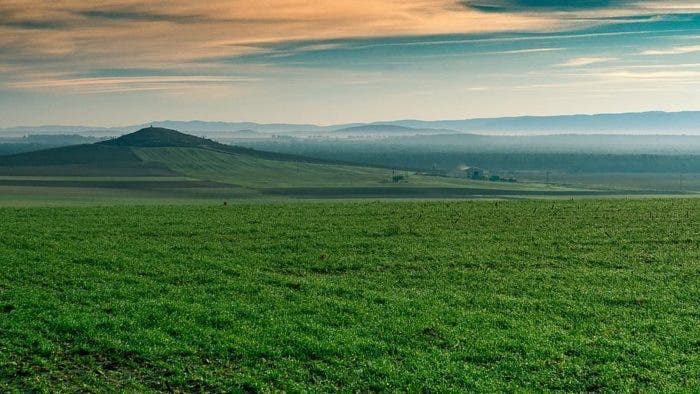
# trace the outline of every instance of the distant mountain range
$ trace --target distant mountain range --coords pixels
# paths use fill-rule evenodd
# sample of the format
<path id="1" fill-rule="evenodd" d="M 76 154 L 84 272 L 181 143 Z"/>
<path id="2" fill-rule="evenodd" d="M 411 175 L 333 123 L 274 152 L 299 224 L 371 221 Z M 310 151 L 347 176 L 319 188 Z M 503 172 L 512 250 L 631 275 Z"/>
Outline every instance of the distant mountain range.
<path id="1" fill-rule="evenodd" d="M 419 127 L 411 127 L 389 124 L 367 124 L 369 125 L 352 126 L 333 130 L 333 134 L 339 134 L 351 136 L 359 136 L 366 135 L 370 136 L 375 135 L 397 136 L 402 135 L 424 135 L 447 134 L 461 133 L 455 130 L 431 128 Z"/>
<path id="2" fill-rule="evenodd" d="M 404 120 L 381 123 L 417 128 L 440 128 L 477 133 L 533 133 L 554 134 L 595 132 L 600 133 L 669 134 L 700 133 L 700 111 L 689 111 L 685 112 L 654 112 L 584 115 L 538 116 L 531 116 L 453 120 L 424 121 L 418 120 Z"/>
<path id="3" fill-rule="evenodd" d="M 35 134 L 76 134 L 88 136 L 114 136 L 132 132 L 149 126 L 162 127 L 214 138 L 224 138 L 243 133 L 248 135 L 252 133 L 271 134 L 299 134 L 336 136 L 340 134 L 368 135 L 427 134 L 467 133 L 484 134 L 570 134 L 593 133 L 656 134 L 700 134 L 700 111 L 688 111 L 684 112 L 652 112 L 586 115 L 530 116 L 469 119 L 459 120 L 402 120 L 331 125 L 324 126 L 309 124 L 265 124 L 250 122 L 165 121 L 156 121 L 144 124 L 119 127 L 58 126 L 17 127 L 0 129 L 0 137 L 14 137 Z"/>

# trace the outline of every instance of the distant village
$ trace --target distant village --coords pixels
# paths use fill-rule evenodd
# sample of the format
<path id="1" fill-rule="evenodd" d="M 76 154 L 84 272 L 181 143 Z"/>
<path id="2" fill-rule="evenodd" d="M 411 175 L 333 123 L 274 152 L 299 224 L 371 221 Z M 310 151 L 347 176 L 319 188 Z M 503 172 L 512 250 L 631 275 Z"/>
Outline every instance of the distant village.
<path id="1" fill-rule="evenodd" d="M 487 171 L 479 167 L 461 167 L 455 174 L 457 177 L 475 180 L 485 180 L 495 182 L 510 182 L 512 183 L 517 182 L 517 179 L 510 177 L 502 177 L 496 174 L 491 174 Z"/>
<path id="2" fill-rule="evenodd" d="M 516 183 L 517 179 L 513 177 L 505 177 L 488 171 L 482 168 L 474 166 L 462 166 L 451 171 L 443 170 L 434 168 L 431 170 L 416 172 L 416 175 L 421 175 L 445 177 L 450 177 L 484 181 Z M 407 181 L 407 177 L 404 175 L 395 175 L 391 176 L 394 183 L 398 183 Z"/>

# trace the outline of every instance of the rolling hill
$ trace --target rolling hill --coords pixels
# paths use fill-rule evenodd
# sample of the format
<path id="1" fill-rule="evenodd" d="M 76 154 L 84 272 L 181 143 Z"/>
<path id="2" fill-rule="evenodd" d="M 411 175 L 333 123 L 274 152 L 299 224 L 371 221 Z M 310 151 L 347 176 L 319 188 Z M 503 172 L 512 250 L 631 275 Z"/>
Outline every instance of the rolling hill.
<path id="1" fill-rule="evenodd" d="M 283 180 L 289 183 L 290 172 L 297 173 L 304 171 L 314 175 L 305 177 L 301 184 L 324 183 L 331 177 L 334 184 L 342 174 L 350 176 L 350 181 L 358 181 L 357 177 L 349 175 L 355 173 L 385 177 L 389 170 L 345 165 L 329 161 L 292 155 L 259 151 L 252 149 L 227 145 L 203 138 L 164 128 L 149 127 L 120 137 L 91 144 L 75 145 L 0 157 L 0 175 L 51 176 L 112 176 L 131 177 L 135 176 L 190 177 L 214 181 L 234 181 L 237 185 L 263 182 L 272 183 Z"/>
<path id="2" fill-rule="evenodd" d="M 264 197 L 341 198 L 348 197 L 445 198 L 479 197 L 505 195 L 567 195 L 591 192 L 578 189 L 530 184 L 506 184 L 396 172 L 389 168 L 381 168 L 265 151 L 222 144 L 208 139 L 181 133 L 170 129 L 149 127 L 120 137 L 95 143 L 70 146 L 0 157 L 0 200 L 13 198 L 24 201 L 30 197 L 54 201 L 59 197 L 71 201 L 93 196 L 120 200 L 138 198 L 174 198 L 190 200 Z"/>
<path id="3" fill-rule="evenodd" d="M 55 176 L 173 176 L 176 175 L 165 167 L 156 163 L 146 163 L 136 155 L 132 147 L 124 146 L 115 146 L 98 143 L 67 146 L 0 157 L 0 175 Z"/>

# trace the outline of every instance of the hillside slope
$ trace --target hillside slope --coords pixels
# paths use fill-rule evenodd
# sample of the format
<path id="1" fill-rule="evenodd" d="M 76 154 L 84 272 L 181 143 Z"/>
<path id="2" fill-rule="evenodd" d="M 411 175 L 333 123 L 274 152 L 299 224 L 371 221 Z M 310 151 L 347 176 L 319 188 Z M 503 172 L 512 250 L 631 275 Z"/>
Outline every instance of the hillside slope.
<path id="1" fill-rule="evenodd" d="M 0 156 L 0 175 L 66 176 L 171 176 L 176 175 L 164 165 L 152 162 L 146 163 L 134 153 L 131 147 L 105 145 L 98 143 L 62 147 L 4 156 Z"/>
<path id="2" fill-rule="evenodd" d="M 288 185 L 299 186 L 321 186 L 347 184 L 368 185 L 385 181 L 391 174 L 390 170 L 349 165 L 285 154 L 258 151 L 253 149 L 224 145 L 211 140 L 181 133 L 177 131 L 158 127 L 149 127 L 130 134 L 97 143 L 71 146 L 0 157 L 0 175 L 47 176 L 114 176 L 127 177 L 150 176 L 177 176 L 223 183 L 237 186 L 258 187 L 268 186 L 281 187 Z"/>
<path id="3" fill-rule="evenodd" d="M 226 183 L 249 187 L 323 186 L 358 185 L 372 185 L 381 183 L 391 176 L 391 170 L 377 168 L 274 159 L 243 153 L 231 153 L 202 148 L 163 148 L 134 148 L 136 154 L 147 163 L 161 163 L 177 173 L 194 178 Z"/>
<path id="4" fill-rule="evenodd" d="M 59 197 L 66 201 L 83 200 L 91 196 L 103 201 L 102 191 L 109 189 L 108 197 L 119 201 L 133 199 L 140 201 L 147 199 L 214 200 L 259 197 L 272 198 L 289 197 L 312 198 L 429 198 L 531 195 L 542 192 L 542 195 L 582 193 L 580 189 L 565 188 L 538 184 L 508 184 L 500 182 L 487 182 L 395 172 L 391 169 L 350 164 L 226 145 L 202 138 L 163 128 L 150 127 L 134 133 L 89 145 L 79 145 L 0 157 L 0 193 L 4 199 L 26 201 L 29 195 L 40 200 L 61 193 Z"/>

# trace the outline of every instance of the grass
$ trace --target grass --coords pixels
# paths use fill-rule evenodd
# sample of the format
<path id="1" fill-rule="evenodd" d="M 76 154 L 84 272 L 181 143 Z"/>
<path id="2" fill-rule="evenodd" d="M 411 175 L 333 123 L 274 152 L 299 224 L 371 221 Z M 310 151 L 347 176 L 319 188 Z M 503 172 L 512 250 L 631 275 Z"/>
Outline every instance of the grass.
<path id="1" fill-rule="evenodd" d="M 507 183 L 476 181 L 454 178 L 418 175 L 408 172 L 399 172 L 399 174 L 409 174 L 407 183 L 391 184 L 386 181 L 393 175 L 392 170 L 365 166 L 354 166 L 326 163 L 315 163 L 268 159 L 251 155 L 220 152 L 200 148 L 162 147 L 160 148 L 135 148 L 135 152 L 144 162 L 162 163 L 173 171 L 189 177 L 239 185 L 252 188 L 274 187 L 279 188 L 304 187 L 423 187 L 427 188 L 444 187 L 452 187 L 506 190 L 534 190 L 574 191 L 585 190 L 534 183 Z"/>
<path id="2" fill-rule="evenodd" d="M 108 160 L 97 166 L 89 162 L 71 163 L 64 149 L 32 154 L 43 159 L 46 166 L 26 167 L 6 166 L 4 171 L 11 175 L 0 175 L 0 206 L 52 205 L 141 204 L 221 203 L 225 201 L 287 199 L 293 198 L 316 199 L 365 198 L 479 198 L 490 196 L 559 195 L 563 196 L 586 195 L 589 190 L 530 183 L 512 184 L 409 174 L 406 182 L 396 184 L 389 182 L 393 172 L 387 169 L 327 163 L 292 161 L 258 152 L 232 152 L 196 147 L 140 147 L 132 148 L 97 144 L 71 147 L 81 152 L 73 161 L 87 161 L 93 153 L 89 148 L 97 146 L 101 149 L 131 149 L 133 160 L 126 166 L 120 159 Z M 24 166 L 29 158 L 21 155 L 11 159 Z M 154 168 L 167 176 L 160 176 L 148 175 Z M 149 169 L 132 172 L 130 168 Z"/>
<path id="3" fill-rule="evenodd" d="M 286 204 L 241 204 L 224 206 L 158 206 L 63 208 L 1 208 L 0 230 L 0 391 L 394 391 L 693 391 L 700 382 L 700 199 L 616 200 Z"/>
<path id="4" fill-rule="evenodd" d="M 143 161 L 162 163 L 177 173 L 190 177 L 251 187 L 280 186 L 278 187 L 297 186 L 354 185 L 379 184 L 391 176 L 391 170 L 357 166 L 348 166 L 275 160 L 271 160 L 243 154 L 234 154 L 198 148 L 167 148 L 135 148 L 135 152 Z"/>
<path id="5" fill-rule="evenodd" d="M 0 181 L 6 180 L 13 181 L 69 181 L 92 182 L 139 182 L 155 182 L 192 181 L 194 178 L 173 176 L 0 176 Z"/>
<path id="6" fill-rule="evenodd" d="M 0 180 L 0 207 L 53 206 L 57 207 L 80 206 L 165 205 L 221 204 L 225 201 L 231 202 L 238 201 L 265 201 L 256 193 L 248 189 L 231 186 L 226 188 L 218 187 L 178 187 L 172 188 L 160 187 L 156 184 L 145 182 L 141 185 L 128 185 L 135 187 L 127 188 L 119 188 L 119 183 L 108 188 L 92 187 L 96 182 L 87 182 L 79 187 L 55 186 L 32 186 L 30 181 L 26 186 L 3 186 Z"/>
<path id="7" fill-rule="evenodd" d="M 549 178 L 551 182 L 562 184 L 577 185 L 586 187 L 625 190 L 649 190 L 666 191 L 671 193 L 680 191 L 700 193 L 700 173 L 606 173 L 592 174 L 588 173 L 576 174 L 562 174 L 552 173 Z M 539 173 L 534 179 L 544 180 L 547 175 Z"/>

